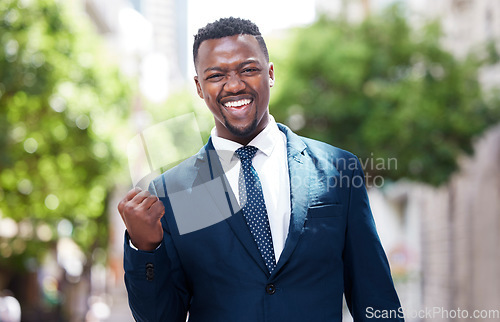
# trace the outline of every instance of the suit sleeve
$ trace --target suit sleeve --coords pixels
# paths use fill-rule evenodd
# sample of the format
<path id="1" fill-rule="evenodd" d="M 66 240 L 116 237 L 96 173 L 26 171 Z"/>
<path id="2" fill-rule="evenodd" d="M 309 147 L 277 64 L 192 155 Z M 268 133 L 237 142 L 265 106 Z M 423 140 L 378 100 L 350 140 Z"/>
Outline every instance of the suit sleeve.
<path id="1" fill-rule="evenodd" d="M 371 321 L 375 320 L 404 321 L 401 306 L 392 281 L 389 264 L 379 239 L 370 208 L 363 173 L 360 162 L 356 158 L 356 165 L 353 170 L 349 188 L 349 201 L 348 206 L 346 238 L 344 252 L 344 283 L 346 302 L 355 321 Z"/>
<path id="2" fill-rule="evenodd" d="M 164 216 L 162 222 L 164 233 L 163 241 L 155 251 L 149 252 L 134 249 L 130 246 L 128 232 L 125 233 L 124 256 L 125 283 L 127 289 L 130 309 L 136 321 L 164 321 L 185 322 L 189 308 L 190 294 L 187 285 L 185 276 L 166 221 Z M 148 189 L 153 194 L 158 195 L 153 182 Z M 164 203 L 166 212 L 168 208 L 166 204 L 168 198 L 160 196 L 160 200 Z"/>

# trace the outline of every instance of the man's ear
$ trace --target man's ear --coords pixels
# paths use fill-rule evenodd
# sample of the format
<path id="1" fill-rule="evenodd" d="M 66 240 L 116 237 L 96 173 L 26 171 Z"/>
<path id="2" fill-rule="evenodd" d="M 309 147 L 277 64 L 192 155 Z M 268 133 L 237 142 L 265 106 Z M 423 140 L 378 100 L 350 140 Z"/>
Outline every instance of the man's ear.
<path id="1" fill-rule="evenodd" d="M 270 87 L 273 87 L 275 82 L 274 67 L 273 63 L 271 61 L 269 64 L 269 76 L 270 80 L 269 81 Z"/>
<path id="2" fill-rule="evenodd" d="M 196 85 L 197 92 L 200 98 L 204 99 L 203 93 L 201 87 L 200 82 L 199 84 L 198 76 L 194 76 L 194 80 Z"/>

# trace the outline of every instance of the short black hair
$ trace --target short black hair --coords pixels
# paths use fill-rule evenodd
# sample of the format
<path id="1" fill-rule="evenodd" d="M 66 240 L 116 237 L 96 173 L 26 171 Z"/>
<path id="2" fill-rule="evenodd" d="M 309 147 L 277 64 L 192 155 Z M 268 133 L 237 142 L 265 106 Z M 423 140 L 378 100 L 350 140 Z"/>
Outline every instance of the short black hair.
<path id="1" fill-rule="evenodd" d="M 197 34 L 194 36 L 193 55 L 194 64 L 196 65 L 198 50 L 202 42 L 209 39 L 217 39 L 237 35 L 254 35 L 264 54 L 267 61 L 269 62 L 269 56 L 266 44 L 256 24 L 255 24 L 249 20 L 238 18 L 230 17 L 228 18 L 222 18 L 212 23 L 207 24 L 205 27 L 199 29 Z"/>

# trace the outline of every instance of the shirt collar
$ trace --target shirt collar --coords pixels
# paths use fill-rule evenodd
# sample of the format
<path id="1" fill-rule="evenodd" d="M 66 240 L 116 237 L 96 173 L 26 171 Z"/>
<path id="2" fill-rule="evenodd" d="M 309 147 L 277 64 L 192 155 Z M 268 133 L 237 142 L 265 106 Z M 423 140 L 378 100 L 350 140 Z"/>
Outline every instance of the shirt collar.
<path id="1" fill-rule="evenodd" d="M 260 152 L 264 153 L 268 157 L 270 156 L 275 146 L 280 138 L 280 131 L 272 115 L 270 115 L 268 124 L 253 140 L 248 143 L 248 145 L 255 146 Z M 239 143 L 220 137 L 218 135 L 216 128 L 214 127 L 211 132 L 212 143 L 220 158 L 222 163 L 230 163 L 237 149 L 243 146 Z"/>

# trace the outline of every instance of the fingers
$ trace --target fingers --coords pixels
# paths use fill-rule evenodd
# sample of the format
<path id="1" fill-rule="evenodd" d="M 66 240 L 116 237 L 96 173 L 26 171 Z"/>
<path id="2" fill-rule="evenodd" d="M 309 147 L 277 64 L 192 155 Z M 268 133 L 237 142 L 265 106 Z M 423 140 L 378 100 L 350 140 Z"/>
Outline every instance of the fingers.
<path id="1" fill-rule="evenodd" d="M 157 200 L 150 206 L 149 211 L 150 209 L 150 213 L 154 218 L 155 220 L 159 220 L 165 213 L 165 209 L 163 203 L 159 200 Z"/>
<path id="2" fill-rule="evenodd" d="M 152 205 L 158 201 L 160 203 L 162 203 L 158 200 L 160 199 L 156 196 L 154 195 L 150 195 L 143 199 L 140 205 L 142 207 L 145 209 L 149 209 Z"/>
<path id="3" fill-rule="evenodd" d="M 132 200 L 135 196 L 143 191 L 142 189 L 138 187 L 134 187 L 134 188 L 130 190 L 124 198 L 127 201 Z"/>
<path id="4" fill-rule="evenodd" d="M 149 208 L 154 202 L 158 200 L 159 199 L 155 195 L 151 195 L 148 191 L 142 191 L 140 192 L 134 196 L 130 202 L 130 204 L 134 206 L 134 207 L 138 206 L 143 209 L 149 209 Z"/>
<path id="5" fill-rule="evenodd" d="M 119 202 L 118 209 L 131 239 L 137 248 L 143 250 L 154 250 L 162 240 L 163 236 L 163 231 L 160 219 L 165 213 L 165 209 L 163 204 L 157 196 L 153 195 L 147 191 L 135 188 L 128 192 L 126 196 Z"/>
<path id="6" fill-rule="evenodd" d="M 138 187 L 134 187 L 136 188 L 131 189 L 126 195 L 119 203 L 118 205 L 118 209 L 123 218 L 123 216 L 122 214 L 124 210 L 126 204 L 131 200 L 138 194 L 143 190 Z"/>
<path id="7" fill-rule="evenodd" d="M 143 190 L 139 188 L 134 188 L 128 192 L 126 196 L 122 199 L 118 205 L 118 209 L 123 221 L 127 224 L 127 217 L 133 214 L 143 216 L 147 214 L 152 214 L 155 220 L 160 219 L 163 215 L 165 211 L 163 204 L 157 196 L 153 195 L 147 191 Z"/>
<path id="8" fill-rule="evenodd" d="M 121 214 L 127 206 L 134 206 L 140 205 L 148 209 L 154 201 L 159 199 L 155 196 L 150 194 L 149 192 L 136 187 L 128 192 L 126 196 L 122 199 L 118 205 L 118 209 Z M 144 202 L 146 199 L 146 203 L 143 205 L 140 204 Z"/>

